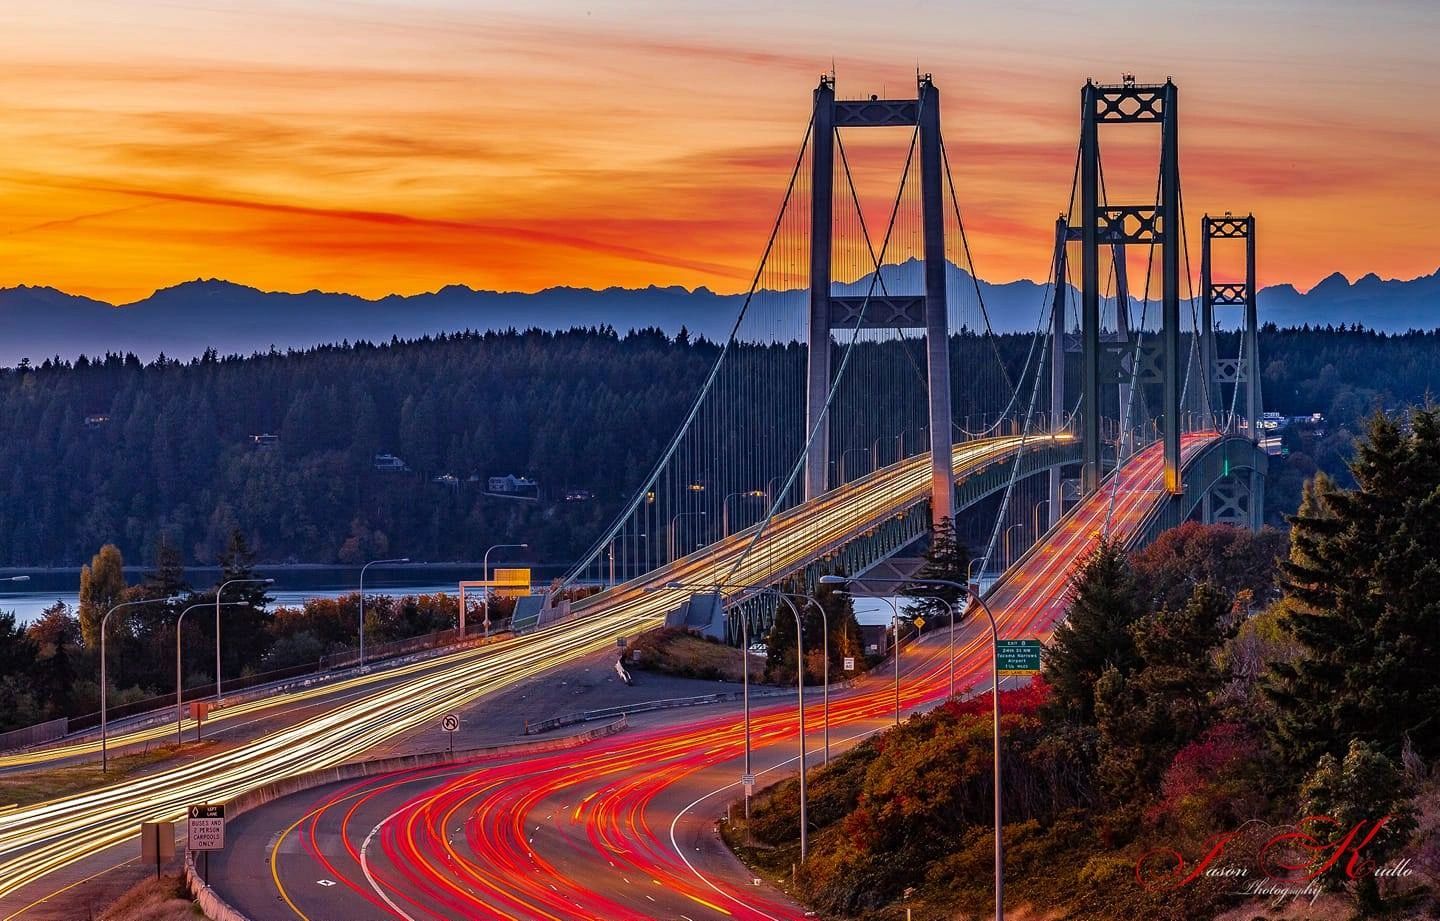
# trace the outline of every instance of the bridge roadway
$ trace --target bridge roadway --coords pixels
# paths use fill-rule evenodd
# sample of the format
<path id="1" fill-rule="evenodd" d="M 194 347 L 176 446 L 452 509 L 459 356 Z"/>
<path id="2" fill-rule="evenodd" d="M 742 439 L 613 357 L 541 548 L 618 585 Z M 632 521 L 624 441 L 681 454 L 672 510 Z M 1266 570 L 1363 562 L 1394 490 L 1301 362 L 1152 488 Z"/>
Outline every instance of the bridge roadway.
<path id="1" fill-rule="evenodd" d="M 740 792 L 742 733 L 737 714 L 729 714 L 625 734 L 561 754 L 432 771 L 406 772 L 287 797 L 246 816 L 247 850 L 227 852 L 211 876 L 218 890 L 260 918 L 411 918 L 610 919 L 683 918 L 801 919 L 805 911 L 774 889 L 759 887 L 713 835 L 713 820 Z M 1048 636 L 1063 615 L 1072 564 L 1087 553 L 1108 524 L 1113 535 L 1128 540 L 1163 497 L 1163 455 L 1156 444 L 1133 459 L 1118 477 L 1069 513 L 1047 539 L 1018 562 L 988 597 L 1005 637 Z M 836 694 L 831 703 L 832 748 L 839 749 L 892 723 L 895 703 L 887 674 L 874 674 L 852 692 Z M 907 667 L 900 698 L 906 711 L 928 708 L 945 699 L 949 678 L 948 634 L 932 633 L 903 661 Z M 777 777 L 795 769 L 797 728 L 793 703 L 756 708 L 752 720 L 756 773 Z M 989 636 L 982 617 L 967 617 L 957 630 L 955 664 L 958 686 L 974 691 L 988 688 Z M 807 738 L 812 768 L 822 742 L 818 706 L 807 711 Z M 1183 438 L 1182 458 L 1190 461 L 1215 437 L 1194 433 Z"/>
<path id="2" fill-rule="evenodd" d="M 899 511 L 923 501 L 928 490 L 928 461 L 922 456 L 883 469 L 781 515 L 732 574 L 731 569 L 749 544 L 754 529 L 743 531 L 638 579 L 584 600 L 584 617 L 505 641 L 444 656 L 396 671 L 357 678 L 343 686 L 315 690 L 317 706 L 303 719 L 231 749 L 97 789 L 0 813 L 0 918 L 14 918 L 56 893 L 130 860 L 140 822 L 182 818 L 189 803 L 224 801 L 266 782 L 353 759 L 371 747 L 496 690 L 614 644 L 617 638 L 653 626 L 680 601 L 679 593 L 645 591 L 672 581 L 697 581 L 714 574 L 730 574 L 738 581 L 754 583 L 803 565 L 825 547 L 865 531 Z M 958 479 L 1028 448 L 1045 448 L 1072 435 L 988 438 L 955 445 L 953 460 Z M 30 762 L 36 768 L 75 757 L 89 742 L 48 749 L 46 758 Z M 120 746 L 136 741 L 133 734 L 116 740 Z"/>

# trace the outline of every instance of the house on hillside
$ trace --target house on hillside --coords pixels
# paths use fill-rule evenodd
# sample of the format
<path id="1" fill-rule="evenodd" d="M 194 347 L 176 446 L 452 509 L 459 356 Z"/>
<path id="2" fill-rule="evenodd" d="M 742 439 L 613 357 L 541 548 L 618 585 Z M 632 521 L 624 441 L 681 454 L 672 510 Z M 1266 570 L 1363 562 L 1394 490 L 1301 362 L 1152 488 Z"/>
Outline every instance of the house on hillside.
<path id="1" fill-rule="evenodd" d="M 538 484 L 535 480 L 522 476 L 508 474 L 501 476 L 490 476 L 487 481 L 487 492 L 499 495 L 522 497 L 538 497 Z"/>
<path id="2" fill-rule="evenodd" d="M 267 451 L 276 449 L 279 445 L 280 441 L 280 435 L 268 434 L 255 434 L 250 436 L 250 441 L 253 447 L 258 450 Z"/>
<path id="3" fill-rule="evenodd" d="M 387 453 L 378 453 L 373 456 L 372 466 L 377 471 L 387 473 L 401 473 L 410 472 L 411 468 L 398 456 Z"/>

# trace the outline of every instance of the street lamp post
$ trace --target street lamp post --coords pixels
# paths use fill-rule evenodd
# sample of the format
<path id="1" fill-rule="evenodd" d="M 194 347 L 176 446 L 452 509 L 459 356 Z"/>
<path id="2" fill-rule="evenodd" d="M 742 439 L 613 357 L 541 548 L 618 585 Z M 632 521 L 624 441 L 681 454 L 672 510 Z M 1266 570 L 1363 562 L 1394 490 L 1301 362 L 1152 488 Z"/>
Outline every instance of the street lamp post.
<path id="1" fill-rule="evenodd" d="M 923 585 L 952 588 L 966 595 L 984 611 L 990 624 L 992 643 L 993 748 L 993 779 L 995 921 L 1003 921 L 1003 891 L 1002 797 L 1001 778 L 1002 760 L 1000 730 L 1001 711 L 998 666 L 998 625 L 989 607 L 981 596 L 975 583 L 964 585 L 950 580 L 928 579 L 891 580 L 867 577 L 866 582 L 887 582 L 896 584 Z M 820 577 L 821 583 L 843 585 L 851 581 L 844 576 L 829 575 Z"/>
<path id="2" fill-rule="evenodd" d="M 903 432 L 895 435 L 884 435 L 880 436 L 873 441 L 871 449 L 872 455 L 872 470 L 876 470 L 880 469 L 880 463 L 879 444 L 883 441 L 895 441 L 897 445 L 898 456 L 897 457 L 897 462 L 903 458 Z"/>
<path id="3" fill-rule="evenodd" d="M 410 558 L 396 558 L 392 559 L 374 560 L 363 565 L 360 574 L 359 603 L 359 665 L 363 668 L 365 664 L 365 655 L 364 586 L 365 573 L 371 565 L 380 565 L 404 563 L 408 563 Z"/>
<path id="4" fill-rule="evenodd" d="M 1048 497 L 1036 503 L 1033 512 L 1033 518 L 1034 532 L 1038 541 L 1043 532 L 1041 531 L 1039 523 L 1039 512 L 1041 508 L 1049 505 L 1051 501 Z"/>
<path id="5" fill-rule="evenodd" d="M 898 604 L 892 599 L 887 597 L 880 597 L 892 608 L 892 631 L 894 635 L 894 686 L 895 708 L 895 721 L 898 726 L 901 719 L 900 677 L 900 645 L 899 628 L 900 616 Z M 848 578 L 840 576 L 822 576 L 820 581 L 824 584 L 836 584 L 841 585 L 848 584 Z M 872 580 L 868 579 L 865 581 L 895 581 L 893 580 Z"/>
<path id="6" fill-rule="evenodd" d="M 23 582 L 30 581 L 31 577 L 28 575 L 19 575 L 17 576 L 7 577 L 0 580 L 4 582 Z"/>
<path id="7" fill-rule="evenodd" d="M 955 688 L 955 670 L 956 610 L 957 600 L 948 604 L 950 616 L 949 657 L 949 699 L 954 700 L 956 695 Z"/>
<path id="8" fill-rule="evenodd" d="M 736 497 L 749 498 L 766 498 L 766 492 L 757 489 L 728 493 L 722 501 L 722 539 L 729 536 L 730 532 L 729 500 Z"/>
<path id="9" fill-rule="evenodd" d="M 703 511 L 695 512 L 679 512 L 670 519 L 668 531 L 669 561 L 673 563 L 678 557 L 678 542 L 676 538 L 676 524 L 679 519 L 686 517 L 707 517 L 707 513 Z"/>
<path id="10" fill-rule="evenodd" d="M 822 679 L 823 722 L 824 742 L 824 753 L 823 764 L 828 765 L 829 761 L 830 735 L 829 712 L 829 688 L 828 667 L 829 663 L 828 644 L 829 631 L 828 626 L 828 614 L 815 596 L 803 593 L 797 593 L 795 597 L 803 597 L 817 610 L 822 619 L 822 648 L 823 652 Z M 801 641 L 797 633 L 797 644 Z"/>
<path id="11" fill-rule="evenodd" d="M 221 669 L 221 623 L 220 616 L 221 596 L 228 585 L 253 583 L 258 584 L 273 584 L 275 580 L 271 578 L 244 578 L 224 581 L 217 590 L 215 605 L 215 616 L 216 706 L 218 707 L 222 698 Z"/>
<path id="12" fill-rule="evenodd" d="M 106 648 L 107 650 L 107 627 L 110 616 L 120 609 L 150 603 L 168 604 L 181 600 L 180 596 L 173 596 L 163 599 L 143 599 L 117 604 L 110 608 L 102 618 L 100 626 L 100 660 L 101 672 L 100 676 L 102 765 L 102 773 L 108 773 L 108 681 Z"/>
<path id="13" fill-rule="evenodd" d="M 485 581 L 483 632 L 488 639 L 490 624 L 490 601 L 491 591 L 488 561 L 490 553 L 497 549 L 528 549 L 528 543 L 511 543 L 490 546 L 486 551 L 483 558 L 483 577 Z M 461 640 L 465 635 L 464 612 L 460 611 Z M 611 552 L 611 574 L 613 583 L 614 571 L 614 552 L 612 543 Z"/>
<path id="14" fill-rule="evenodd" d="M 805 734 L 803 627 L 799 611 L 786 593 L 776 592 L 777 595 L 791 612 L 795 620 L 797 645 L 797 674 L 800 766 L 799 787 L 800 860 L 803 864 L 808 856 L 808 833 L 806 777 L 807 773 L 807 755 Z"/>
<path id="15" fill-rule="evenodd" d="M 176 634 L 176 699 L 177 721 L 177 744 L 183 742 L 182 729 L 182 687 L 181 630 L 184 618 L 189 612 L 204 607 L 208 607 L 208 603 L 194 604 L 182 611 L 177 619 Z M 223 606 L 233 606 L 245 604 L 241 601 L 224 602 Z"/>
<path id="16" fill-rule="evenodd" d="M 804 669 L 803 626 L 798 610 L 793 603 L 790 595 L 773 588 L 757 588 L 758 593 L 776 595 L 795 616 L 797 635 L 797 670 L 800 741 L 800 799 L 801 857 L 802 863 L 808 854 L 808 831 L 806 811 L 806 769 L 807 755 L 805 743 L 804 694 L 803 674 Z M 741 615 L 743 652 L 742 659 L 742 693 L 744 713 L 744 778 L 752 778 L 750 709 L 748 687 L 749 658 L 748 619 L 742 610 Z M 662 588 L 674 590 L 701 588 L 735 588 L 746 590 L 752 586 L 719 583 L 691 585 L 679 582 L 668 582 Z M 827 625 L 826 647 L 828 664 L 828 619 L 816 600 L 808 595 L 798 594 L 793 597 L 804 597 L 815 603 Z M 747 827 L 750 816 L 750 786 L 745 787 L 745 804 Z M 825 693 L 827 718 L 826 741 L 828 753 L 828 668 L 827 664 Z"/>
<path id="17" fill-rule="evenodd" d="M 1014 560 L 1012 555 L 1010 539 L 1010 533 L 1017 528 L 1023 528 L 1023 521 L 1011 525 L 1005 529 L 1003 537 L 1005 560 L 1007 567 L 1013 564 Z"/>
<path id="18" fill-rule="evenodd" d="M 846 460 L 849 454 L 856 452 L 864 453 L 866 449 L 862 447 L 847 449 L 843 451 L 839 463 L 839 470 L 840 480 L 842 485 L 849 481 L 846 476 Z"/>

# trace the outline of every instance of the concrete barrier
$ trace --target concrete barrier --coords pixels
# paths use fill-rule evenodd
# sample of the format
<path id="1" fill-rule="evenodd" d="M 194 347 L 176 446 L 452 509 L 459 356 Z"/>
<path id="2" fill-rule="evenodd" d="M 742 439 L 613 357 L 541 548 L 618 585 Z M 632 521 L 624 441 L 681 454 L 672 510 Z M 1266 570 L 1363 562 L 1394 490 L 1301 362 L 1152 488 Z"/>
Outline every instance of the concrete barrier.
<path id="1" fill-rule="evenodd" d="M 66 734 L 68 726 L 68 718 L 61 717 L 49 721 L 5 732 L 0 734 L 0 752 L 42 744 L 61 738 Z"/>
<path id="2" fill-rule="evenodd" d="M 569 725 L 647 711 L 698 706 L 743 700 L 743 692 L 736 691 L 682 698 L 664 699 L 579 712 L 539 721 L 525 723 L 524 734 L 532 735 Z M 750 691 L 750 699 L 757 699 L 791 696 L 795 694 L 794 689 L 766 689 Z M 807 695 L 820 691 L 820 687 L 806 687 Z"/>
<path id="3" fill-rule="evenodd" d="M 541 753 L 572 748 L 618 733 L 627 727 L 628 719 L 622 714 L 619 719 L 609 724 L 570 736 L 542 741 L 520 741 L 454 751 L 435 751 L 346 763 L 286 778 L 255 788 L 226 803 L 227 819 L 292 794 L 338 782 L 423 768 L 459 764 L 490 755 Z M 196 872 L 193 852 L 187 850 L 184 867 L 186 884 L 196 902 L 211 921 L 251 921 L 227 902 Z"/>

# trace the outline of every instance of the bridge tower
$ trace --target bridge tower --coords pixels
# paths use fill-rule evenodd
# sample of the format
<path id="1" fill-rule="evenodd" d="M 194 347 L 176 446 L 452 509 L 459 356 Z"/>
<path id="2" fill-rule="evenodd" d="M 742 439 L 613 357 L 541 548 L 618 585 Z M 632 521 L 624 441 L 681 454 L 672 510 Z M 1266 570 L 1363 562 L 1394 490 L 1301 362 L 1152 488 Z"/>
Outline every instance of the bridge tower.
<path id="1" fill-rule="evenodd" d="M 805 464 L 805 498 L 814 499 L 828 488 L 829 430 L 826 401 L 832 380 L 832 331 L 859 328 L 925 329 L 927 349 L 932 512 L 934 522 L 953 514 L 954 489 L 952 453 L 948 323 L 945 284 L 944 199 L 939 94 L 929 74 L 919 77 L 915 99 L 836 100 L 833 76 L 823 76 L 815 91 L 812 133 L 811 232 L 806 431 L 813 434 Z M 918 128 L 924 258 L 924 295 L 911 295 L 861 296 L 834 296 L 832 290 L 834 135 L 841 128 L 912 126 Z"/>
<path id="2" fill-rule="evenodd" d="M 1224 408 L 1223 387 L 1243 388 L 1245 435 L 1258 445 L 1261 439 L 1261 403 L 1258 355 L 1258 330 L 1255 221 L 1253 214 L 1238 218 L 1228 212 L 1220 218 L 1203 215 L 1201 230 L 1201 321 L 1200 354 L 1207 388 L 1203 411 L 1206 427 L 1215 426 L 1215 408 Z M 1263 477 L 1253 468 L 1244 482 L 1231 475 L 1219 480 L 1204 501 L 1204 516 L 1207 521 L 1225 522 L 1258 530 L 1263 522 Z M 1212 244 L 1213 240 L 1242 240 L 1245 248 L 1245 278 L 1239 282 L 1213 280 Z M 1219 357 L 1215 337 L 1215 310 L 1226 306 L 1243 309 L 1239 353 L 1233 358 Z M 1232 418 L 1230 425 L 1240 424 Z"/>
<path id="3" fill-rule="evenodd" d="M 1181 397 L 1184 367 L 1180 352 L 1179 267 L 1183 237 L 1180 226 L 1177 89 L 1173 81 L 1148 85 L 1127 81 L 1108 85 L 1087 81 L 1081 92 L 1080 214 L 1081 284 L 1082 492 L 1087 494 L 1098 487 L 1102 472 L 1102 351 L 1099 262 L 1101 244 L 1113 246 L 1123 262 L 1124 245 L 1152 243 L 1161 247 L 1161 331 L 1158 352 L 1153 363 L 1144 349 L 1132 382 L 1137 385 L 1158 379 L 1163 387 L 1161 410 L 1166 489 L 1178 496 L 1182 491 L 1180 472 Z M 1101 203 L 1099 129 L 1102 124 L 1158 124 L 1161 132 L 1160 195 L 1155 205 Z"/>
<path id="4" fill-rule="evenodd" d="M 1228 212 L 1222 218 L 1212 218 L 1207 214 L 1202 217 L 1201 240 L 1201 321 L 1203 332 L 1200 344 L 1202 364 L 1207 370 L 1206 420 L 1208 425 L 1214 425 L 1211 407 L 1220 405 L 1217 388 L 1222 385 L 1244 386 L 1247 436 L 1259 441 L 1260 400 L 1258 366 L 1258 334 L 1255 265 L 1255 216 L 1235 217 Z M 1212 274 L 1212 240 L 1241 239 L 1245 244 L 1246 265 L 1244 281 L 1215 283 Z M 1214 315 L 1216 307 L 1236 307 L 1244 309 L 1240 352 L 1235 359 L 1223 359 L 1218 356 L 1215 344 Z"/>

